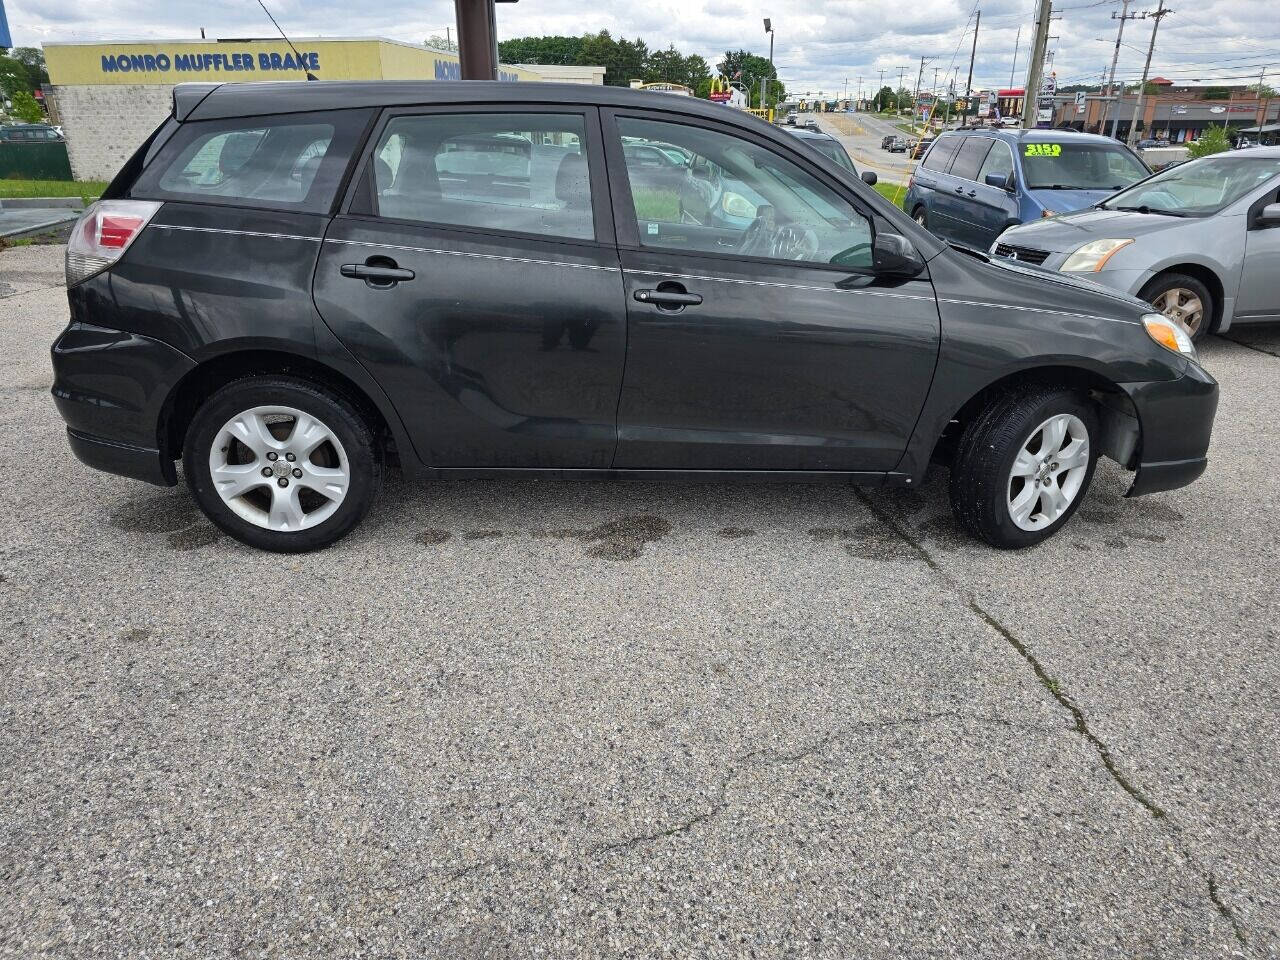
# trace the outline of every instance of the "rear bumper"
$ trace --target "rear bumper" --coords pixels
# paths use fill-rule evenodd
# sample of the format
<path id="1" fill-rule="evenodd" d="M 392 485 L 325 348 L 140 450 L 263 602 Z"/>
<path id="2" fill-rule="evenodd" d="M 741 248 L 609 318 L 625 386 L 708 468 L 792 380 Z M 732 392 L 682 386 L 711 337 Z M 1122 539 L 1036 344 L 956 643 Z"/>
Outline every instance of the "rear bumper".
<path id="1" fill-rule="evenodd" d="M 1121 385 L 1133 402 L 1141 427 L 1141 443 L 1135 479 L 1126 496 L 1136 496 L 1180 488 L 1196 480 L 1207 468 L 1207 453 L 1217 406 L 1219 389 L 1215 380 L 1195 363 L 1188 363 L 1185 375 L 1177 380 Z"/>
<path id="2" fill-rule="evenodd" d="M 75 455 L 90 467 L 166 486 L 177 482 L 170 452 L 162 449 L 161 420 L 167 398 L 177 381 L 195 366 L 193 361 L 183 353 L 155 339 L 112 329 L 74 322 L 56 339 L 51 351 L 54 374 L 53 399 L 68 428 L 68 439 Z"/>
<path id="3" fill-rule="evenodd" d="M 83 434 L 68 427 L 67 432 L 69 445 L 77 458 L 92 468 L 162 486 L 174 486 L 177 481 L 173 460 L 161 456 L 159 449 L 137 447 Z"/>

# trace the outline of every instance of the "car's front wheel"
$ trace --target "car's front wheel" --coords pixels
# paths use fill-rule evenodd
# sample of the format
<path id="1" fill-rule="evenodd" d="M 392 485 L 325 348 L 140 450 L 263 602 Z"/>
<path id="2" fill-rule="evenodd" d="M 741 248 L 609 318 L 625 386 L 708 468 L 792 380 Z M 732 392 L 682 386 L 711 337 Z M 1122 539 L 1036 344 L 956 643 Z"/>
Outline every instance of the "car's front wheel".
<path id="1" fill-rule="evenodd" d="M 187 432 L 184 448 L 184 473 L 192 493 L 209 519 L 230 535 L 251 546 L 275 552 L 304 552 L 329 546 L 351 531 L 366 515 L 382 482 L 382 461 L 371 429 L 359 412 L 343 398 L 303 379 L 266 375 L 235 381 L 214 392 L 197 410 Z"/>
<path id="2" fill-rule="evenodd" d="M 996 547 L 1013 549 L 1035 545 L 1049 537 L 1066 523 L 1087 492 L 1096 465 L 1098 426 L 1094 404 L 1075 392 L 1058 387 L 1021 387 L 998 398 L 969 423 L 961 435 L 951 473 L 950 500 L 956 519 L 970 532 Z"/>
<path id="3" fill-rule="evenodd" d="M 1194 341 L 1199 341 L 1210 332 L 1215 309 L 1212 294 L 1200 280 L 1184 274 L 1168 273 L 1156 277 L 1147 284 L 1139 294 L 1139 298 L 1148 302 L 1159 312 L 1182 323 Z"/>

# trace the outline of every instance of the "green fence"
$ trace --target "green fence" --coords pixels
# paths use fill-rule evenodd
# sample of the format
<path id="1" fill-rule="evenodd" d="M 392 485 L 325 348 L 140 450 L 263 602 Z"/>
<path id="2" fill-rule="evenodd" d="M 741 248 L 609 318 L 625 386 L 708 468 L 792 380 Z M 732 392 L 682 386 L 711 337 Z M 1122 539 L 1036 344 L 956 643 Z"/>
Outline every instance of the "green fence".
<path id="1" fill-rule="evenodd" d="M 0 141 L 0 179 L 62 180 L 69 181 L 73 179 L 68 157 L 66 142 L 26 142 Z"/>

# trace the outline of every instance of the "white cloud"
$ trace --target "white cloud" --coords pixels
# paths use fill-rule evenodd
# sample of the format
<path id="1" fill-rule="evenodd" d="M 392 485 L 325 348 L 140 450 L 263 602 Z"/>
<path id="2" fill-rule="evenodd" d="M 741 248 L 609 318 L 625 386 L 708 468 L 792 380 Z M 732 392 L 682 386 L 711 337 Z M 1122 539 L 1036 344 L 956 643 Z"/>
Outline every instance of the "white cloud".
<path id="1" fill-rule="evenodd" d="M 853 89 L 861 75 L 864 89 L 873 89 L 883 68 L 887 84 L 903 67 L 906 85 L 913 88 L 924 56 L 924 86 L 944 85 L 949 74 L 965 85 L 971 34 L 965 36 L 973 0 L 917 0 L 911 4 L 872 3 L 867 0 L 775 0 L 769 2 L 706 0 L 605 5 L 584 0 L 526 0 L 498 6 L 500 37 L 609 30 L 616 36 L 641 37 L 653 47 L 675 46 L 683 52 L 703 54 L 714 66 L 725 49 L 769 50 L 761 18 L 770 17 L 776 30 L 774 60 L 792 89 L 840 90 L 846 78 Z M 101 41 L 197 37 L 202 26 L 210 37 L 268 37 L 274 31 L 255 0 L 236 0 L 215 4 L 193 0 L 99 0 L 91 5 L 79 0 L 11 0 L 7 7 L 15 45 L 33 45 L 52 40 Z M 1280 24 L 1274 15 L 1274 0 L 1208 0 L 1196 6 L 1182 5 L 1162 23 L 1152 72 L 1172 79 L 1254 83 L 1264 62 L 1274 65 L 1273 77 L 1280 83 Z M 358 21 L 352 20 L 350 3 L 331 0 L 267 0 L 285 28 L 297 36 L 383 36 L 417 43 L 454 25 L 453 4 L 445 0 L 389 0 L 363 7 Z M 1110 59 L 1116 26 L 1110 15 L 1119 4 L 1089 0 L 1057 0 L 1062 19 L 1053 22 L 1054 67 L 1060 83 L 1097 82 Z M 1023 82 L 1032 29 L 1033 0 L 979 0 L 983 7 L 974 82 L 978 88 L 1008 85 L 1018 29 L 1023 29 L 1014 82 Z M 1140 74 L 1152 20 L 1129 21 L 1117 76 L 1135 80 Z M 1133 11 L 1156 7 L 1137 3 Z"/>

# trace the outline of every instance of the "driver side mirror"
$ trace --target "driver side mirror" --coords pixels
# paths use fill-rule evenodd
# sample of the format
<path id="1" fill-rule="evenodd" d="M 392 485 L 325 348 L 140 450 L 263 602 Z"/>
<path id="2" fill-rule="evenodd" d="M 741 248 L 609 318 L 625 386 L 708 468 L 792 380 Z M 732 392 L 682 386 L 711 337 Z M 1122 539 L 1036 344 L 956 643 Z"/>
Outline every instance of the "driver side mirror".
<path id="1" fill-rule="evenodd" d="M 880 275 L 909 278 L 917 276 L 924 270 L 924 263 L 916 249 L 909 239 L 901 235 L 892 233 L 876 233 L 873 245 L 873 267 L 876 273 Z"/>
<path id="2" fill-rule="evenodd" d="M 876 173 L 872 171 L 863 171 L 860 175 L 863 182 L 870 186 L 875 186 L 878 181 L 878 177 Z"/>
<path id="3" fill-rule="evenodd" d="M 985 184 L 1005 190 L 1007 192 L 1014 192 L 1016 185 L 1016 174 L 1011 170 L 1007 175 L 1003 176 L 996 174 L 988 174 L 985 178 Z"/>
<path id="4" fill-rule="evenodd" d="M 1280 203 L 1271 203 L 1264 206 L 1256 218 L 1256 224 L 1261 227 L 1265 227 L 1280 226 Z"/>

